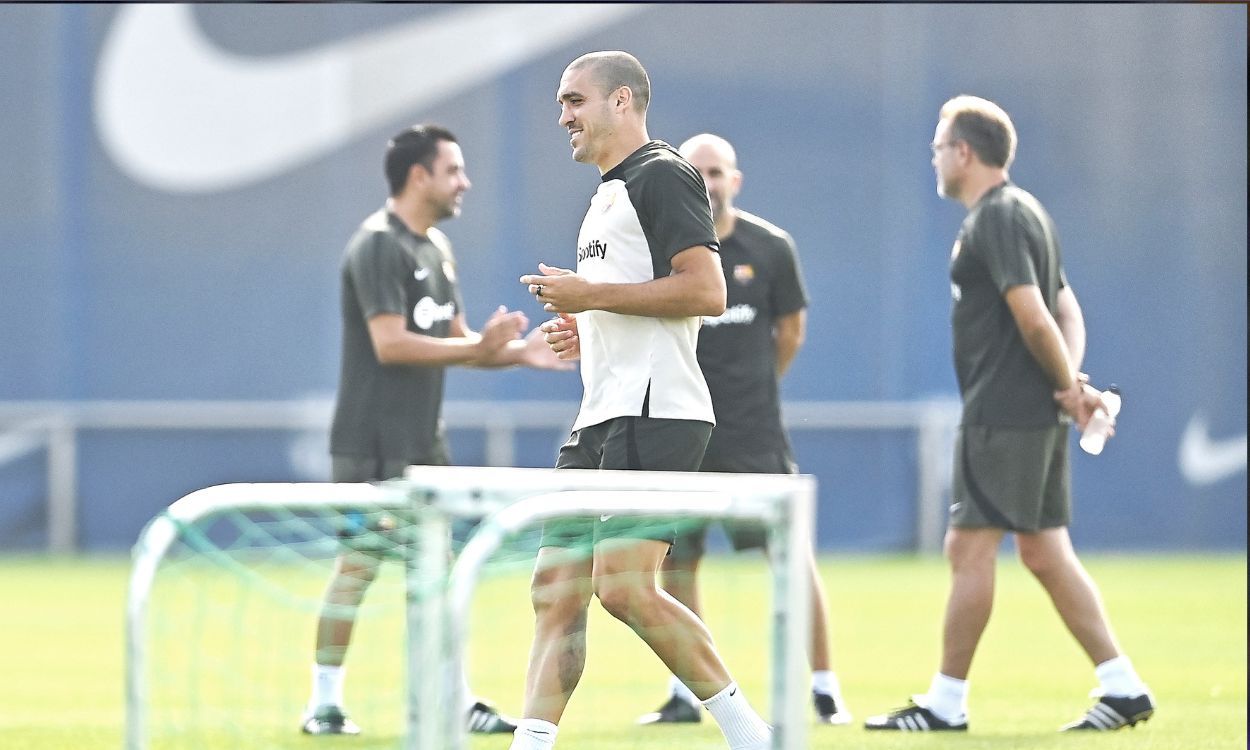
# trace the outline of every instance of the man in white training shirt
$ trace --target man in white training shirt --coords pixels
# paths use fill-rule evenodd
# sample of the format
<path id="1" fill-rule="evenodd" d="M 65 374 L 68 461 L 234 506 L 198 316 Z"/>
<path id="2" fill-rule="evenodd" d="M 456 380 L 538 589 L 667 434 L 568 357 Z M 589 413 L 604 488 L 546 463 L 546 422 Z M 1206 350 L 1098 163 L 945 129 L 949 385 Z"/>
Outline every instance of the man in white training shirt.
<path id="1" fill-rule="evenodd" d="M 697 471 L 714 422 L 711 399 L 695 355 L 700 317 L 721 315 L 727 295 L 706 190 L 700 174 L 668 144 L 650 140 L 645 123 L 651 85 L 639 61 L 625 52 L 596 52 L 579 57 L 566 68 L 559 85 L 560 124 L 569 131 L 574 160 L 597 165 L 603 177 L 578 236 L 576 272 L 540 264 L 540 273 L 519 279 L 557 319 L 546 325 L 549 343 L 562 359 L 580 358 L 584 396 L 571 436 L 560 451 L 556 468 Z M 586 616 L 592 593 L 613 616 L 628 624 L 709 709 L 733 750 L 763 750 L 771 744 L 771 730 L 751 707 L 719 657 L 705 626 L 691 611 L 658 589 L 655 575 L 674 538 L 672 525 L 611 516 L 546 523 L 532 582 L 536 627 L 527 676 L 523 719 L 515 732 L 511 750 L 547 750 L 553 747 L 559 722 L 584 668 Z"/>

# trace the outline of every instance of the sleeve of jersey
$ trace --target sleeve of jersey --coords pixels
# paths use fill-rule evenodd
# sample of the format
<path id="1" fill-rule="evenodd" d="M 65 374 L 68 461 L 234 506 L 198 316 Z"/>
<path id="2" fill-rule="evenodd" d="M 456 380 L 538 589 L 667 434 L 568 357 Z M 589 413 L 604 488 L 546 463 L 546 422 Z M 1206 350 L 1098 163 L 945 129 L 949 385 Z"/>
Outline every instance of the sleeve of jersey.
<path id="1" fill-rule="evenodd" d="M 375 233 L 364 238 L 360 245 L 352 250 L 348 258 L 349 270 L 365 321 L 379 314 L 407 314 L 404 304 L 404 285 L 406 270 L 402 256 L 402 250 L 386 235 Z"/>
<path id="2" fill-rule="evenodd" d="M 978 218 L 977 227 L 978 240 L 976 244 L 982 253 L 982 259 L 999 292 L 1004 293 L 1011 287 L 1021 285 L 1040 285 L 1028 234 L 1014 212 L 1005 206 L 994 205 L 985 207 Z"/>
<path id="3" fill-rule="evenodd" d="M 787 234 L 777 240 L 776 251 L 776 263 L 774 281 L 770 291 L 770 304 L 776 316 L 790 315 L 807 307 L 808 301 L 793 239 Z"/>
<path id="4" fill-rule="evenodd" d="M 676 160 L 658 160 L 649 164 L 627 183 L 627 188 L 652 255 L 661 265 L 666 266 L 677 253 L 694 246 L 703 245 L 715 251 L 719 251 L 719 242 L 712 223 L 709 200 L 701 177 L 691 166 Z"/>

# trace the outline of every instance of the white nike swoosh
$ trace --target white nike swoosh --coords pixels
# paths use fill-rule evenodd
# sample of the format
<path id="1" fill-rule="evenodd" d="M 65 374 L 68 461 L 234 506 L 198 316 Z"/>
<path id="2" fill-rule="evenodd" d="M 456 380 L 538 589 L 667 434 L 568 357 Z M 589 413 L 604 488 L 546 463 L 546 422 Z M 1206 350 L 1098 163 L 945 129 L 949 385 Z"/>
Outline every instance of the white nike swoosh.
<path id="1" fill-rule="evenodd" d="M 426 268 L 418 268 L 414 273 L 414 278 L 418 281 L 423 280 L 428 277 L 430 273 L 430 269 Z"/>
<path id="2" fill-rule="evenodd" d="M 417 111 L 647 7 L 627 4 L 474 5 L 296 53 L 265 57 L 243 56 L 219 48 L 201 32 L 190 4 L 141 4 L 120 7 L 102 50 L 95 83 L 96 126 L 105 149 L 123 171 L 143 184 L 173 192 L 210 192 L 243 186 L 287 171 L 327 153 L 368 130 L 408 112 Z"/>
<path id="3" fill-rule="evenodd" d="M 1211 440 L 1205 415 L 1194 413 L 1181 436 L 1178 451 L 1178 466 L 1183 477 L 1192 484 L 1201 486 L 1215 483 L 1247 469 L 1247 435 L 1217 440 Z"/>

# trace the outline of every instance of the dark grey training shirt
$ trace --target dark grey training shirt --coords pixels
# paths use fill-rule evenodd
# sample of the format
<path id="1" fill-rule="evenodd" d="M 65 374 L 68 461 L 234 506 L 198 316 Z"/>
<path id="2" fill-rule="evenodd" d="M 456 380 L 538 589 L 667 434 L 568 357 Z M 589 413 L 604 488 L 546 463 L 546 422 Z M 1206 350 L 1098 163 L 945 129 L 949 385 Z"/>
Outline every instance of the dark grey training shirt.
<path id="1" fill-rule="evenodd" d="M 1037 285 L 1051 314 L 1055 314 L 1058 292 L 1066 283 L 1053 221 L 1033 195 L 1008 182 L 987 192 L 970 211 L 961 227 L 951 258 L 953 354 L 956 372 L 964 404 L 963 424 L 1036 428 L 1059 422 L 1059 411 L 1053 399 L 1053 384 L 1026 346 L 1003 295 L 1016 285 Z"/>
<path id="2" fill-rule="evenodd" d="M 331 454 L 397 459 L 417 464 L 443 462 L 441 415 L 445 367 L 380 364 L 375 355 L 367 323 L 375 315 L 389 313 L 404 315 L 410 332 L 444 339 L 450 335 L 452 321 L 463 307 L 457 283 L 450 242 L 435 228 L 425 237 L 412 233 L 397 216 L 384 209 L 367 218 L 346 246 L 341 275 L 342 354 L 340 379 L 330 439 Z"/>

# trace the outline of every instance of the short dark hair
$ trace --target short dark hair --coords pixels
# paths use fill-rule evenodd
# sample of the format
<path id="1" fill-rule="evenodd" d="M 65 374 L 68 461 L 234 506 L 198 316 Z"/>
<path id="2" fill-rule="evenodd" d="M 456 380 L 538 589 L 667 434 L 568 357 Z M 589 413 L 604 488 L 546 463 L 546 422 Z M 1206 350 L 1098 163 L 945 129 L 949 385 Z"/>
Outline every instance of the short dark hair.
<path id="1" fill-rule="evenodd" d="M 623 86 L 629 87 L 633 94 L 633 106 L 639 113 L 645 113 L 649 104 L 650 94 L 650 84 L 648 75 L 639 61 L 631 54 L 621 51 L 601 51 L 582 55 L 570 64 L 569 68 L 589 67 L 595 81 L 599 84 L 601 92 L 607 94 Z"/>
<path id="2" fill-rule="evenodd" d="M 432 171 L 432 166 L 438 151 L 438 144 L 443 141 L 457 143 L 456 137 L 448 130 L 437 125 L 427 124 L 419 124 L 407 128 L 394 136 L 388 143 L 384 164 L 385 173 L 392 198 L 403 191 L 411 167 L 419 163 L 428 171 Z"/>
<path id="3" fill-rule="evenodd" d="M 1017 139 L 1014 126 L 1009 116 L 999 105 L 983 98 L 967 95 L 961 95 L 948 100 L 940 110 L 940 118 L 950 120 L 949 138 L 953 140 L 964 140 L 986 166 L 1008 168 L 1014 159 Z"/>

